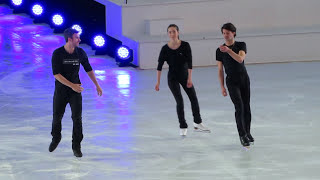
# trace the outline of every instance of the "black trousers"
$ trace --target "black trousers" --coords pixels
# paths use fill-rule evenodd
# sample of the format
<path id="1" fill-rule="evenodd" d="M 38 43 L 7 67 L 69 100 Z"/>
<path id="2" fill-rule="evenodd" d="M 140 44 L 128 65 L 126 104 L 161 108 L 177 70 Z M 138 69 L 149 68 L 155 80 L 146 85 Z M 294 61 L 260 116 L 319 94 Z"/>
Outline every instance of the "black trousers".
<path id="1" fill-rule="evenodd" d="M 173 74 L 168 73 L 168 84 L 171 91 L 176 101 L 177 105 L 176 104 L 176 109 L 178 116 L 180 127 L 181 128 L 188 128 L 188 126 L 185 119 L 183 98 L 181 92 L 180 85 L 181 85 L 187 94 L 190 100 L 191 104 L 192 111 L 194 119 L 194 122 L 198 124 L 203 122 L 202 121 L 200 114 L 200 110 L 198 101 L 194 86 L 190 88 L 187 87 L 187 76 L 182 77 L 178 77 Z"/>
<path id="2" fill-rule="evenodd" d="M 73 148 L 80 147 L 80 144 L 83 138 L 82 125 L 82 97 L 81 93 L 78 93 L 74 91 L 70 88 L 65 86 L 63 87 L 58 87 L 56 86 L 53 99 L 53 114 L 52 129 L 51 133 L 53 138 L 52 139 L 53 141 L 57 141 L 61 139 L 61 131 L 62 127 L 61 123 L 65 110 L 67 104 L 69 103 L 72 113 L 73 127 L 73 131 L 72 140 Z"/>
<path id="3" fill-rule="evenodd" d="M 249 77 L 247 73 L 243 73 L 241 74 L 233 77 L 227 76 L 226 81 L 230 97 L 234 105 L 235 109 L 235 117 L 239 136 L 243 136 L 249 134 L 250 134 L 251 123 L 251 119 L 250 98 L 250 81 Z"/>

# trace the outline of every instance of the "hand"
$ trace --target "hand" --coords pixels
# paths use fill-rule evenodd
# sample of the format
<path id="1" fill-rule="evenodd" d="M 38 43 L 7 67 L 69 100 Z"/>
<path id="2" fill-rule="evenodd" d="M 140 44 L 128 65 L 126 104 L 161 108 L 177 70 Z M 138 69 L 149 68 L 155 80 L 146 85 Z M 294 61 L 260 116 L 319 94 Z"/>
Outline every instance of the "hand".
<path id="1" fill-rule="evenodd" d="M 160 84 L 158 82 L 155 87 L 155 90 L 158 91 L 160 90 L 159 87 Z"/>
<path id="2" fill-rule="evenodd" d="M 96 85 L 96 88 L 98 96 L 102 96 L 103 90 L 102 92 L 102 88 L 98 85 L 97 87 Z"/>
<path id="3" fill-rule="evenodd" d="M 81 84 L 73 84 L 71 87 L 73 91 L 78 92 L 76 93 L 81 93 L 84 89 L 85 88 L 81 87 Z"/>
<path id="4" fill-rule="evenodd" d="M 222 89 L 222 94 L 225 98 L 228 94 L 227 93 L 227 91 L 224 86 Z"/>
<path id="5" fill-rule="evenodd" d="M 187 88 L 192 88 L 193 84 L 191 79 L 190 81 L 188 78 L 187 84 Z"/>
<path id="6" fill-rule="evenodd" d="M 219 48 L 221 52 L 228 53 L 230 50 L 231 49 L 226 46 L 222 45 L 219 47 Z"/>

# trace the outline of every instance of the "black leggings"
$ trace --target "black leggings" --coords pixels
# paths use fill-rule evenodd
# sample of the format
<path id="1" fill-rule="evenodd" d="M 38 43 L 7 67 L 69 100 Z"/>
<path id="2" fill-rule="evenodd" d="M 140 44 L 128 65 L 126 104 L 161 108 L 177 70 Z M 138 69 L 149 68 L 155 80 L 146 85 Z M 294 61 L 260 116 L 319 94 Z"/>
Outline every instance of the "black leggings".
<path id="1" fill-rule="evenodd" d="M 235 109 L 235 117 L 237 125 L 239 136 L 243 136 L 249 134 L 250 134 L 251 119 L 250 98 L 250 81 L 249 76 L 246 74 L 248 73 L 244 73 L 240 75 L 235 77 L 231 77 L 227 76 L 226 81 L 230 97 L 234 105 Z"/>
<path id="2" fill-rule="evenodd" d="M 83 138 L 82 125 L 82 97 L 81 93 L 78 93 L 67 87 L 56 87 L 54 94 L 53 103 L 53 114 L 52 129 L 51 133 L 53 137 L 53 141 L 56 141 L 61 139 L 61 123 L 65 110 L 67 103 L 68 105 L 69 102 L 72 113 L 73 127 L 73 132 L 72 139 L 73 148 L 79 146 Z"/>
<path id="3" fill-rule="evenodd" d="M 187 78 L 177 78 L 172 75 L 168 74 L 168 84 L 171 91 L 175 99 L 177 104 L 176 107 L 177 112 L 180 126 L 180 128 L 188 128 L 188 126 L 185 119 L 183 98 L 181 93 L 180 86 L 181 85 L 187 94 L 190 100 L 194 119 L 194 122 L 198 124 L 202 122 L 202 118 L 201 120 L 199 105 L 194 86 L 190 88 L 187 87 Z"/>

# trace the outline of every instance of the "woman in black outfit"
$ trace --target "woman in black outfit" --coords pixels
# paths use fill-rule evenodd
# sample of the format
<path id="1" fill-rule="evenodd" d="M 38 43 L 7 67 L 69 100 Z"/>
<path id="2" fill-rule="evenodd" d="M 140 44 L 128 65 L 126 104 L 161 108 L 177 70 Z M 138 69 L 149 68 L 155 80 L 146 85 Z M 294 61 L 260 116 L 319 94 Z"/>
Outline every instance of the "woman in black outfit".
<path id="1" fill-rule="evenodd" d="M 203 125 L 200 113 L 198 101 L 196 94 L 195 89 L 192 82 L 192 58 L 191 49 L 189 43 L 179 39 L 179 29 L 177 25 L 171 24 L 167 29 L 168 35 L 170 40 L 167 44 L 162 47 L 159 57 L 158 61 L 157 74 L 157 83 L 155 87 L 155 91 L 159 91 L 160 80 L 162 67 L 165 61 L 166 61 L 169 66 L 168 79 L 168 84 L 171 91 L 176 101 L 177 105 L 176 107 L 180 126 L 180 136 L 186 136 L 188 126 L 185 119 L 183 98 L 181 93 L 180 86 L 181 85 L 187 94 L 191 102 L 192 109 L 194 120 L 194 126 L 195 130 L 205 132 L 210 132 L 210 130 Z"/>

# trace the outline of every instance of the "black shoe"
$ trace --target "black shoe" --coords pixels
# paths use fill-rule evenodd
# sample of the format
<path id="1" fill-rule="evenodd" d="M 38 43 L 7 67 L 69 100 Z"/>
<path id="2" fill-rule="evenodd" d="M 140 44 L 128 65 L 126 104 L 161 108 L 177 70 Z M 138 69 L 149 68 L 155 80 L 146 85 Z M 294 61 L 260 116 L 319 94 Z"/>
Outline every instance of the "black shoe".
<path id="1" fill-rule="evenodd" d="M 247 134 L 247 136 L 249 140 L 249 142 L 253 144 L 254 143 L 254 139 L 251 134 Z"/>
<path id="2" fill-rule="evenodd" d="M 247 136 L 241 136 L 240 139 L 241 144 L 244 146 L 250 146 L 250 144 L 249 140 Z"/>
<path id="3" fill-rule="evenodd" d="M 53 152 L 57 147 L 61 140 L 61 138 L 57 140 L 52 140 L 52 141 L 49 147 L 49 152 Z"/>
<path id="4" fill-rule="evenodd" d="M 77 149 L 73 149 L 74 156 L 78 157 L 82 157 L 83 155 L 81 151 L 81 148 L 75 148 Z"/>

